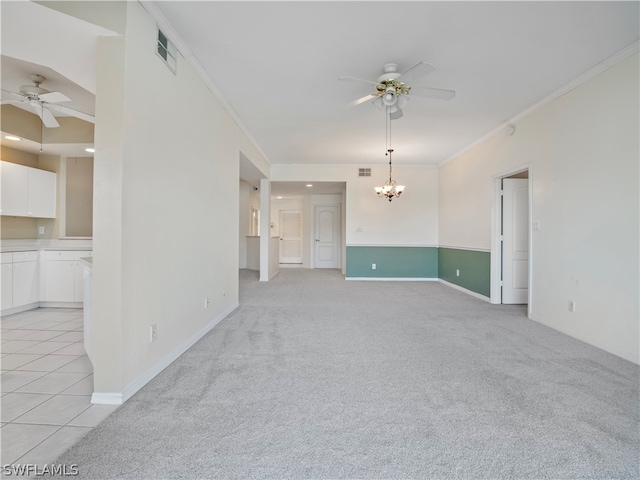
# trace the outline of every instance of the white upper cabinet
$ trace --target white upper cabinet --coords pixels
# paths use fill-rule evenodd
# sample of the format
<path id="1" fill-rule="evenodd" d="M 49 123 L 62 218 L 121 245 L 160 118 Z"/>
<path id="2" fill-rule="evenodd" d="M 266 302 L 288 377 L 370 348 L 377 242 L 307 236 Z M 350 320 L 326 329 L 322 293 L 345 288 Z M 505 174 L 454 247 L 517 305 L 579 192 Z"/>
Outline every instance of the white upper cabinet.
<path id="1" fill-rule="evenodd" d="M 28 198 L 27 194 L 28 188 L 28 167 L 21 165 L 8 162 L 0 162 L 1 188 L 1 202 L 0 206 L 2 215 L 17 216 L 26 216 L 28 209 Z"/>
<path id="2" fill-rule="evenodd" d="M 28 216 L 43 218 L 55 218 L 56 214 L 56 174 L 48 171 L 30 168 L 28 178 Z"/>
<path id="3" fill-rule="evenodd" d="M 0 165 L 1 189 L 1 200 L 0 207 L 1 215 L 44 218 L 56 218 L 56 173 L 2 161 Z"/>

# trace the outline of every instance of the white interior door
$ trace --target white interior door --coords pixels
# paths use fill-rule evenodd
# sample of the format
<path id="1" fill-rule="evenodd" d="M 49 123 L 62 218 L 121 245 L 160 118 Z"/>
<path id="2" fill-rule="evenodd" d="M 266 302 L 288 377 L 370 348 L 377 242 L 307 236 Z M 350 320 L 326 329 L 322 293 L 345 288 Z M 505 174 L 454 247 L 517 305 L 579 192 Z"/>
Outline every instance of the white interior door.
<path id="1" fill-rule="evenodd" d="M 315 239 L 314 264 L 315 268 L 340 268 L 340 210 L 339 206 L 317 206 L 315 209 Z"/>
<path id="2" fill-rule="evenodd" d="M 529 256 L 529 202 L 528 179 L 508 179 L 504 178 L 503 184 L 502 231 L 503 236 L 502 249 L 502 304 L 528 304 Z"/>
<path id="3" fill-rule="evenodd" d="M 280 210 L 280 250 L 280 259 L 279 263 L 284 264 L 300 264 L 303 262 L 302 257 L 302 211 L 286 211 Z"/>

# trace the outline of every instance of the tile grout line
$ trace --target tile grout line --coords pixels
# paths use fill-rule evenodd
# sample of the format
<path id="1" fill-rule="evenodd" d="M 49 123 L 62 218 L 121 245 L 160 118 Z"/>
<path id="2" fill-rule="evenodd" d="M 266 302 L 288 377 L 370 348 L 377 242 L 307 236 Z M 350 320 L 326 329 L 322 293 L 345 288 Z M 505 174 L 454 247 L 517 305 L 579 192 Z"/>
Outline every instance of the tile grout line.
<path id="1" fill-rule="evenodd" d="M 47 435 L 26 451 L 16 453 L 17 457 L 13 462 L 18 461 L 28 455 L 66 427 L 84 429 L 87 433 L 96 426 L 71 425 L 72 422 L 92 408 L 92 404 L 83 405 L 82 401 L 77 405 L 82 409 L 63 423 L 30 423 L 20 422 L 19 419 L 56 397 L 63 397 L 76 398 L 84 396 L 90 398 L 92 394 L 82 393 L 82 387 L 79 394 L 65 393 L 93 375 L 93 371 L 87 372 L 87 367 L 79 363 L 79 372 L 59 372 L 64 368 L 86 356 L 84 349 L 80 355 L 72 349 L 78 350 L 77 344 L 83 345 L 83 339 L 75 340 L 71 334 L 72 339 L 63 340 L 59 338 L 72 333 L 83 333 L 82 318 L 75 310 L 56 313 L 53 317 L 44 316 L 38 317 L 42 313 L 52 313 L 47 310 L 41 312 L 35 311 L 31 314 L 24 317 L 10 318 L 10 327 L 3 323 L 0 339 L 9 332 L 22 329 L 25 333 L 17 338 L 10 338 L 0 345 L 0 353 L 4 356 L 15 355 L 34 355 L 34 358 L 26 363 L 2 372 L 42 374 L 24 384 L 12 389 L 11 392 L 2 392 L 2 397 L 12 393 L 23 395 L 40 395 L 46 397 L 43 401 L 20 413 L 18 417 L 8 422 L 2 422 L 3 428 L 8 425 L 24 425 L 56 427 L 51 433 Z M 65 386 L 63 390 L 56 393 L 44 392 L 20 392 L 16 390 L 27 387 L 37 381 L 49 376 L 54 373 L 81 375 L 76 381 Z M 72 358 L 51 371 L 39 369 L 33 370 L 26 369 L 18 370 L 47 357 L 52 358 L 67 356 Z M 14 352 L 2 352 L 2 345 L 11 341 L 18 341 L 31 342 L 29 346 Z M 33 349 L 37 351 L 38 347 L 44 343 L 56 343 L 56 340 L 64 344 L 48 353 L 22 353 L 26 350 Z M 29 337 L 38 336 L 38 332 L 51 332 L 52 336 L 44 339 L 24 340 Z M 73 350 L 67 353 L 60 353 L 67 348 Z M 43 349 L 52 348 L 56 345 L 49 345 Z M 73 318 L 64 319 L 67 314 Z M 43 338 L 49 335 L 40 334 Z M 55 375 L 51 377 L 55 383 Z"/>

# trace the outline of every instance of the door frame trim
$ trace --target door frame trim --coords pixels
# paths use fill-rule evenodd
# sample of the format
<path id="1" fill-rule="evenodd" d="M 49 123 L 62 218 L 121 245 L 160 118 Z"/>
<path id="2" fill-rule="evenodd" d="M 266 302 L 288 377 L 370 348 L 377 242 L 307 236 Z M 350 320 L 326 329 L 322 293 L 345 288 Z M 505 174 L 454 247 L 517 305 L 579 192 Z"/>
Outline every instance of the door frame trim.
<path id="1" fill-rule="evenodd" d="M 502 273 L 502 263 L 501 240 L 502 220 L 501 183 L 502 179 L 528 170 L 528 191 L 529 203 L 528 207 L 529 225 L 529 262 L 527 312 L 528 318 L 532 318 L 533 280 L 533 260 L 534 256 L 533 243 L 533 165 L 530 161 L 529 163 L 512 168 L 493 176 L 491 219 L 490 290 L 490 300 L 492 304 L 502 304 L 502 290 L 500 285 Z"/>

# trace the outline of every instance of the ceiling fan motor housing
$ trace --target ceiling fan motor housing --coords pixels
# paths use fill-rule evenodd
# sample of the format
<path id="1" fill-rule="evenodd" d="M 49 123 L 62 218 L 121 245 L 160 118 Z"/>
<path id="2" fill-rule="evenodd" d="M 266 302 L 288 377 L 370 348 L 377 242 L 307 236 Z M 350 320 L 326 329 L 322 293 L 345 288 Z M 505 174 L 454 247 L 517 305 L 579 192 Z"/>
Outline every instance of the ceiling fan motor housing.
<path id="1" fill-rule="evenodd" d="M 28 97 L 28 98 L 37 100 L 41 94 L 49 93 L 49 91 L 40 87 L 31 85 L 24 85 L 20 87 L 20 93 Z"/>
<path id="2" fill-rule="evenodd" d="M 20 93 L 26 96 L 30 99 L 38 100 L 40 95 L 50 93 L 47 89 L 40 88 L 40 84 L 46 80 L 46 77 L 38 74 L 31 74 L 30 77 L 31 81 L 36 85 L 24 85 L 20 87 Z"/>

